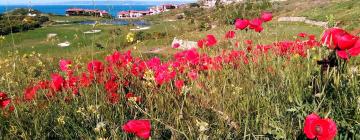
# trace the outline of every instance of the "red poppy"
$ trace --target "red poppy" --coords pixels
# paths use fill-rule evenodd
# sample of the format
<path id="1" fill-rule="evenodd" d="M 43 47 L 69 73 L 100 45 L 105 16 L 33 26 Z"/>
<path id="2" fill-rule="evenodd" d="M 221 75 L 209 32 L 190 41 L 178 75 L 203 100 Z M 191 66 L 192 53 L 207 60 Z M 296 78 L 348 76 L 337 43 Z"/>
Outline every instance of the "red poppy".
<path id="1" fill-rule="evenodd" d="M 188 77 L 192 80 L 196 80 L 198 77 L 198 73 L 194 70 L 193 70 L 188 73 Z"/>
<path id="2" fill-rule="evenodd" d="M 347 60 L 349 59 L 349 56 L 345 50 L 338 50 L 337 52 L 336 50 L 337 56 L 338 56 L 342 59 Z"/>
<path id="3" fill-rule="evenodd" d="M 67 80 L 66 79 L 65 84 L 66 88 L 70 89 L 74 95 L 78 95 L 79 92 L 78 87 L 79 77 L 75 76 L 69 76 Z"/>
<path id="4" fill-rule="evenodd" d="M 255 29 L 255 31 L 260 33 L 261 32 L 263 31 L 263 27 L 261 26 L 257 26 Z"/>
<path id="5" fill-rule="evenodd" d="M 105 84 L 105 88 L 106 90 L 109 94 L 112 93 L 116 93 L 118 89 L 118 84 L 113 80 L 108 80 Z"/>
<path id="6" fill-rule="evenodd" d="M 115 104 L 119 102 L 120 97 L 119 94 L 115 93 L 111 93 L 107 95 L 108 99 L 111 104 Z"/>
<path id="7" fill-rule="evenodd" d="M 211 47 L 217 44 L 217 40 L 214 35 L 207 35 L 206 45 L 207 47 Z"/>
<path id="8" fill-rule="evenodd" d="M 105 57 L 107 58 L 105 58 L 108 63 L 113 64 L 117 64 L 120 60 L 121 55 L 120 52 L 116 51 L 112 54 Z"/>
<path id="9" fill-rule="evenodd" d="M 272 19 L 272 13 L 270 12 L 263 12 L 261 15 L 261 19 L 265 22 L 271 21 Z"/>
<path id="10" fill-rule="evenodd" d="M 238 30 L 242 30 L 248 27 L 249 23 L 249 20 L 245 19 L 237 19 L 235 22 L 235 29 Z"/>
<path id="11" fill-rule="evenodd" d="M 55 92 L 59 91 L 61 90 L 63 86 L 65 81 L 64 82 L 64 78 L 59 74 L 55 73 L 53 74 L 51 74 L 51 85 L 50 85 L 52 90 Z"/>
<path id="12" fill-rule="evenodd" d="M 101 74 L 99 73 L 103 72 L 104 68 L 103 63 L 97 60 L 92 60 L 94 61 L 89 62 L 87 67 L 89 72 L 92 73 Z"/>
<path id="13" fill-rule="evenodd" d="M 206 41 L 207 40 L 202 39 L 200 40 L 198 40 L 197 45 L 199 48 L 203 48 Z"/>
<path id="14" fill-rule="evenodd" d="M 39 83 L 38 81 L 37 87 L 40 89 L 44 89 L 48 88 L 49 82 L 47 81 L 40 81 Z"/>
<path id="15" fill-rule="evenodd" d="M 68 72 L 66 71 L 70 70 L 70 67 L 72 63 L 70 60 L 61 59 L 59 62 L 59 64 L 61 71 Z"/>
<path id="16" fill-rule="evenodd" d="M 176 80 L 175 83 L 175 87 L 179 90 L 181 90 L 184 85 L 184 81 L 182 80 Z"/>
<path id="17" fill-rule="evenodd" d="M 337 37 L 336 39 L 338 43 L 339 44 L 337 44 L 340 49 L 342 50 L 346 50 L 352 48 L 357 41 L 358 39 L 359 38 L 348 33 L 345 33 L 343 34 L 335 37 Z"/>
<path id="18" fill-rule="evenodd" d="M 253 43 L 253 41 L 251 40 L 245 40 L 244 43 L 248 45 L 252 45 Z"/>
<path id="19" fill-rule="evenodd" d="M 180 46 L 180 44 L 178 43 L 174 43 L 172 47 L 175 48 L 179 48 Z"/>
<path id="20" fill-rule="evenodd" d="M 235 32 L 233 31 L 228 31 L 225 35 L 226 40 L 227 39 L 231 39 L 235 37 Z"/>
<path id="21" fill-rule="evenodd" d="M 354 44 L 354 48 L 353 46 L 352 48 L 348 50 L 349 54 L 349 55 L 355 57 L 353 56 L 358 56 L 360 53 L 360 39 L 358 39 L 358 41 Z"/>
<path id="22" fill-rule="evenodd" d="M 319 140 L 333 140 L 337 133 L 337 129 L 336 125 L 334 121 L 330 119 L 324 119 L 320 118 L 317 114 L 313 113 L 309 115 L 306 118 L 304 126 L 304 132 L 309 139 L 313 139 L 317 138 Z"/>
<path id="23" fill-rule="evenodd" d="M 91 80 L 89 76 L 88 77 L 86 73 L 82 73 L 80 80 L 80 85 L 83 87 L 87 87 L 91 85 Z"/>
<path id="24" fill-rule="evenodd" d="M 148 139 L 150 137 L 151 133 L 151 124 L 150 120 L 131 120 L 122 126 L 122 130 L 127 133 L 131 133 L 136 135 L 138 137 L 144 139 Z"/>
<path id="25" fill-rule="evenodd" d="M 33 100 L 35 98 L 38 88 L 37 86 L 33 87 L 29 87 L 25 89 L 24 94 L 24 99 L 28 101 L 31 100 Z"/>
<path id="26" fill-rule="evenodd" d="M 323 44 L 328 45 L 326 46 L 330 49 L 336 49 L 338 44 L 337 40 L 339 37 L 340 36 L 346 32 L 342 29 L 338 28 L 334 27 L 336 28 L 332 28 L 325 30 L 325 31 L 322 36 L 321 41 Z"/>
<path id="27" fill-rule="evenodd" d="M 263 21 L 259 18 L 254 18 L 256 19 L 252 19 L 249 23 L 249 28 L 252 29 L 260 28 L 262 25 Z"/>
<path id="28" fill-rule="evenodd" d="M 5 93 L 1 92 L 0 93 L 0 105 L 1 109 L 5 109 L 11 102 L 11 99 L 7 97 L 9 96 Z"/>

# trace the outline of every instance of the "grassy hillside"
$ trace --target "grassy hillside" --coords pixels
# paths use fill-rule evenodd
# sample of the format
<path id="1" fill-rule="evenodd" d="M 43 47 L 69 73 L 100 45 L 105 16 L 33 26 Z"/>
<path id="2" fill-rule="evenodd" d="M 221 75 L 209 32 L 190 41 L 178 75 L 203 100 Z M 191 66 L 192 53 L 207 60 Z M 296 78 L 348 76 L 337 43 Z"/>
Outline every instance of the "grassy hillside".
<path id="1" fill-rule="evenodd" d="M 307 139 L 308 135 L 304 133 L 304 129 L 311 129 L 318 137 L 331 129 L 336 129 L 335 140 L 360 139 L 360 88 L 359 57 L 351 57 L 346 61 L 338 58 L 334 50 L 327 49 L 319 40 L 324 28 L 296 22 L 278 22 L 274 20 L 263 23 L 263 31 L 259 33 L 252 29 L 236 30 L 232 22 L 237 18 L 253 19 L 260 16 L 262 11 L 274 11 L 274 18 L 287 15 L 315 17 L 319 19 L 326 17 L 327 13 L 317 9 L 328 10 L 336 19 L 350 19 L 341 26 L 349 30 L 357 28 L 355 21 L 355 14 L 348 12 L 353 18 L 339 14 L 354 1 L 343 1 L 340 6 L 335 6 L 333 2 L 317 1 L 318 6 L 310 1 L 305 1 L 272 5 L 266 2 L 224 6 L 216 9 L 204 9 L 198 8 L 180 9 L 144 18 L 151 22 L 151 29 L 133 32 L 134 26 L 99 25 L 61 24 L 50 24 L 39 29 L 4 36 L 0 41 L 0 139 L 139 139 L 139 135 L 150 135 L 152 139 L 270 139 Z M 191 41 L 206 40 L 204 48 L 184 51 L 172 48 L 171 43 L 174 37 Z M 96 18 L 74 17 L 62 17 L 54 16 L 51 20 L 71 21 L 100 20 Z M 311 113 L 317 113 L 322 118 L 317 124 L 306 128 L 305 123 Z M 137 127 L 132 132 L 123 126 L 130 120 L 149 120 L 151 124 L 130 125 L 126 127 Z M 72 44 L 68 47 L 61 48 L 56 45 L 67 40 Z M 82 33 L 94 29 L 103 30 L 99 33 L 89 34 Z M 58 37 L 48 40 L 47 34 L 56 33 Z M 224 37 L 230 31 L 234 31 L 235 37 Z M 337 127 L 327 126 L 332 119 Z M 213 35 L 216 41 L 210 40 L 208 35 Z M 285 9 L 292 9 L 304 12 L 293 12 Z M 325 64 L 319 65 L 319 60 L 324 60 Z M 178 18 L 183 12 L 186 17 Z M 297 7 L 306 4 L 303 9 Z"/>
<path id="2" fill-rule="evenodd" d="M 290 0 L 289 2 L 285 3 L 286 7 L 282 9 L 280 14 L 284 15 L 293 16 L 304 16 L 310 19 L 320 21 L 325 21 L 329 20 L 329 17 L 333 15 L 335 22 L 338 22 L 338 26 L 350 30 L 355 30 L 359 28 L 360 24 L 360 6 L 359 8 L 360 1 L 356 0 L 335 0 L 331 1 L 323 0 L 311 1 L 313 0 L 298 1 L 294 1 Z"/>

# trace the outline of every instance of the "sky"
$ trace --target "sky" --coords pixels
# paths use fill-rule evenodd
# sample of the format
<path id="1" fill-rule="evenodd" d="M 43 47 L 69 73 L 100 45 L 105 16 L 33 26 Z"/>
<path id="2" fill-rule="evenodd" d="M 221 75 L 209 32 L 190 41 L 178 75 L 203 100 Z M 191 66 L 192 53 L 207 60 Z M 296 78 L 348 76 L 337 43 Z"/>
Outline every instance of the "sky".
<path id="1" fill-rule="evenodd" d="M 20 4 L 24 4 L 26 5 L 30 3 L 31 2 L 33 4 L 42 4 L 53 3 L 57 3 L 73 1 L 93 1 L 91 0 L 0 0 L 0 5 L 9 5 Z M 93 0 L 97 2 L 104 1 L 104 2 L 109 1 L 117 1 L 121 2 L 132 1 L 142 1 L 157 2 L 166 1 L 183 2 L 194 2 L 197 0 Z"/>

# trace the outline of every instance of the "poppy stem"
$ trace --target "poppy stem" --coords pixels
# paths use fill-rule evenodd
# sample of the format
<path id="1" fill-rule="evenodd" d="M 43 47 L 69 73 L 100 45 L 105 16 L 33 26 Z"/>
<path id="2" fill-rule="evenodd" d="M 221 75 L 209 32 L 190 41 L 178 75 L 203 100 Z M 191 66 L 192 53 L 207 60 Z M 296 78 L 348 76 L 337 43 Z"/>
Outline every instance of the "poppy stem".
<path id="1" fill-rule="evenodd" d="M 164 125 L 170 129 L 179 133 L 185 136 L 186 139 L 189 140 L 189 137 L 183 132 L 179 130 L 178 130 L 171 126 L 165 123 L 158 119 L 153 117 L 148 113 L 145 111 L 139 106 L 138 105 L 136 102 L 133 102 L 135 106 L 136 110 L 137 108 L 138 110 L 154 120 L 158 122 L 159 122 L 159 123 Z"/>

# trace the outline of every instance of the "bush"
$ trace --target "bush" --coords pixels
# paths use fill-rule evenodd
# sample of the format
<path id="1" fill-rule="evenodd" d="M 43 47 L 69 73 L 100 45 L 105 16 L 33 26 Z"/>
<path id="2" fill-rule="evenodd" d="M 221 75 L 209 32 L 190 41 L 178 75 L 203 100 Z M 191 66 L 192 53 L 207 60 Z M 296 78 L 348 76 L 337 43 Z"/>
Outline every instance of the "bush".
<path id="1" fill-rule="evenodd" d="M 201 6 L 197 3 L 190 3 L 189 6 L 191 8 L 199 8 Z"/>
<path id="2" fill-rule="evenodd" d="M 135 40 L 146 40 L 151 38 L 153 36 L 151 34 L 146 32 L 140 31 L 138 32 L 136 32 L 135 35 Z"/>
<path id="3" fill-rule="evenodd" d="M 40 12 L 36 11 L 31 11 L 31 13 L 36 14 L 38 15 L 35 17 L 30 17 L 26 15 L 30 12 L 29 11 L 28 9 L 22 9 L 24 8 L 21 9 L 17 9 L 6 14 L 7 18 L 3 18 L 4 16 L 5 15 L 1 15 L 0 18 L 0 35 L 6 35 L 12 33 L 20 32 L 22 31 L 33 30 L 33 29 L 41 27 L 42 24 L 48 21 L 49 21 L 49 17 L 45 16 L 39 16 L 40 14 Z M 26 22 L 23 21 L 25 20 Z"/>

